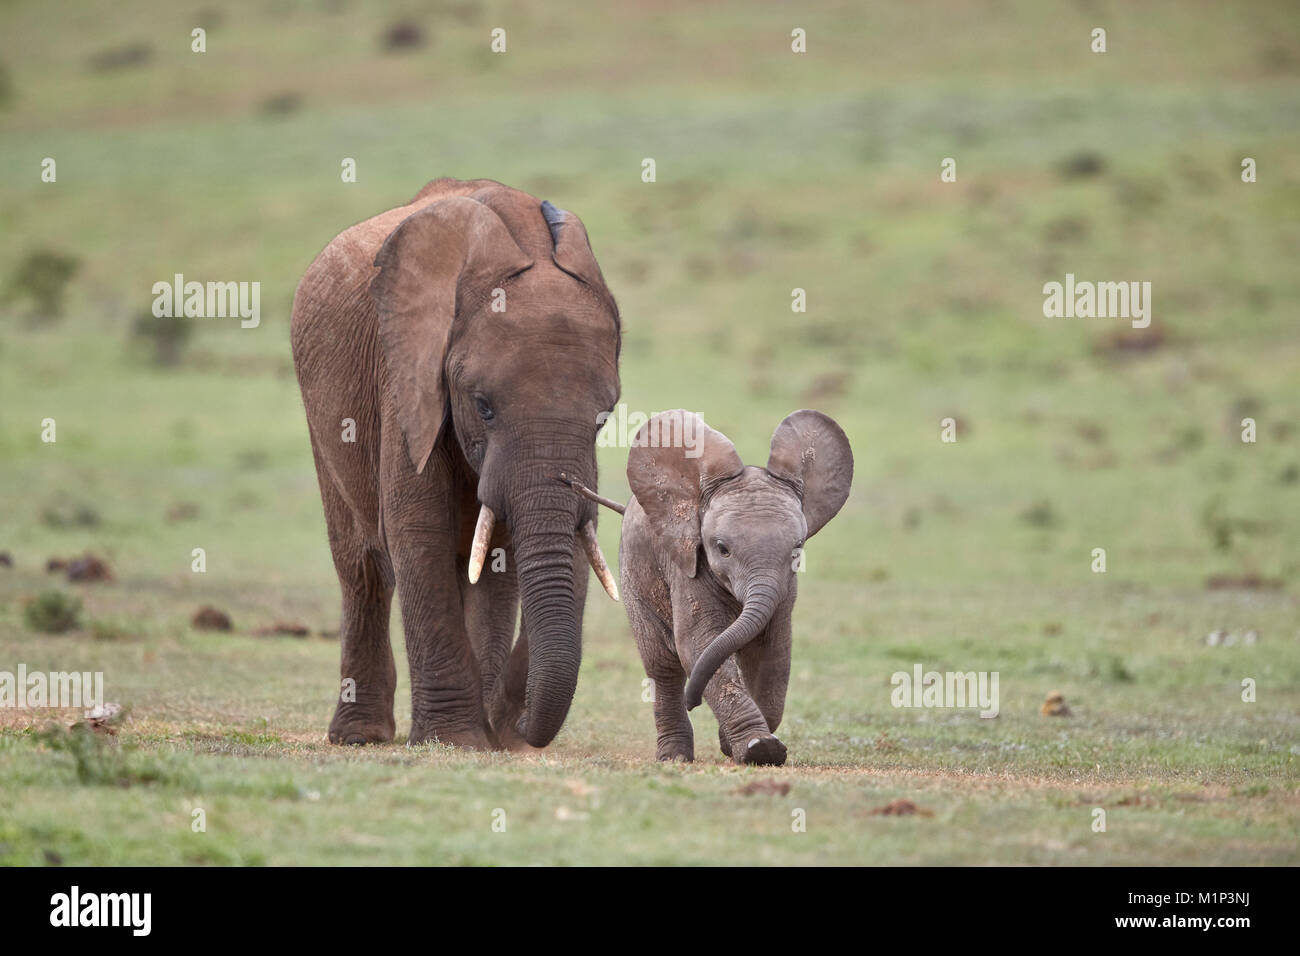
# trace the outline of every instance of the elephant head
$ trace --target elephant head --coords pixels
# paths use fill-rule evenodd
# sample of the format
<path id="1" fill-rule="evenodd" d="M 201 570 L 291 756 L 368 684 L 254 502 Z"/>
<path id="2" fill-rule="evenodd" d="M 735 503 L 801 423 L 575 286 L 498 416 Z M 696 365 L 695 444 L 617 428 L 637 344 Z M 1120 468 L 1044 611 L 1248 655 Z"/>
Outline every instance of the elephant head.
<path id="1" fill-rule="evenodd" d="M 454 441 L 476 477 L 480 511 L 469 571 L 470 581 L 477 582 L 494 525 L 503 520 L 512 538 L 524 624 L 530 639 L 526 705 L 517 730 L 532 746 L 546 746 L 560 729 L 574 694 L 580 662 L 583 579 L 574 579 L 574 540 L 582 540 L 599 574 L 605 563 L 595 546 L 594 505 L 578 500 L 558 478 L 562 473 L 595 484 L 595 441 L 600 413 L 608 412 L 618 400 L 619 316 L 578 218 L 509 188 L 493 183 L 471 193 L 433 201 L 405 219 L 385 241 L 374 262 L 381 269 L 370 286 L 379 311 L 379 342 L 389 373 L 390 391 L 413 468 L 423 472 L 436 446 Z"/>
<path id="2" fill-rule="evenodd" d="M 693 413 L 677 410 L 656 415 L 639 431 L 629 455 L 628 476 L 633 493 L 655 527 L 671 561 L 685 576 L 697 576 L 701 551 L 710 572 L 742 608 L 734 622 L 708 644 L 693 666 L 684 695 L 688 709 L 699 705 L 707 682 L 726 659 L 763 632 L 793 592 L 802 545 L 836 515 L 848 497 L 854 463 L 847 436 L 831 418 L 815 410 L 792 412 L 774 431 L 766 469 L 744 465 L 731 442 Z"/>

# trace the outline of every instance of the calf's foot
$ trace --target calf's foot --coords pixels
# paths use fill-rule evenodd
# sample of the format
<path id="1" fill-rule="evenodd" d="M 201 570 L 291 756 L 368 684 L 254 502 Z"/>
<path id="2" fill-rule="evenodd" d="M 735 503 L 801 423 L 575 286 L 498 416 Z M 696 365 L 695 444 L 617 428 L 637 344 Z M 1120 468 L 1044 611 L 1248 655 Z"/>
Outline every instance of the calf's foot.
<path id="1" fill-rule="evenodd" d="M 749 737 L 740 748 L 732 748 L 739 755 L 733 758 L 740 764 L 781 766 L 786 762 L 787 748 L 776 736 L 769 734 L 759 734 Z"/>

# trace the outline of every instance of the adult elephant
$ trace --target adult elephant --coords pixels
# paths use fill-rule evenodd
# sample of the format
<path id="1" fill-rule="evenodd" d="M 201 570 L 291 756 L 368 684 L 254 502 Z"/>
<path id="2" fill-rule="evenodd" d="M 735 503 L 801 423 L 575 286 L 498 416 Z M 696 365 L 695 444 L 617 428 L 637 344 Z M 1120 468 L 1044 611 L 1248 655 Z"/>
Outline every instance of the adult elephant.
<path id="1" fill-rule="evenodd" d="M 411 743 L 434 740 L 478 748 L 547 745 L 566 717 L 577 684 L 588 561 L 618 597 L 595 538 L 595 505 L 573 493 L 560 474 L 594 485 L 597 419 L 618 401 L 619 315 L 579 219 L 496 181 L 439 179 L 426 186 L 412 201 L 345 230 L 322 251 L 303 276 L 294 299 L 291 337 L 335 566 L 342 590 L 341 648 L 343 688 L 328 734 L 333 743 L 359 744 L 393 739 L 396 671 L 387 629 L 394 585 L 400 601 L 412 687 Z M 522 619 L 512 650 L 516 613 L 522 604 Z"/>

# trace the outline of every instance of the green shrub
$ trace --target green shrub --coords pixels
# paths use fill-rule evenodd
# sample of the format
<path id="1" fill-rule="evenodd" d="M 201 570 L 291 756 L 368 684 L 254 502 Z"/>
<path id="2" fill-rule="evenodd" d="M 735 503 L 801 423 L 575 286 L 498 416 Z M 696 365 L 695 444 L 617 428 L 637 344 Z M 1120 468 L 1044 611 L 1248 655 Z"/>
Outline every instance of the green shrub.
<path id="1" fill-rule="evenodd" d="M 153 351 L 152 359 L 155 364 L 162 366 L 173 366 L 179 363 L 182 352 L 193 331 L 193 323 L 182 318 L 162 317 L 155 316 L 151 311 L 144 311 L 133 323 L 132 334 L 135 338 L 149 344 Z"/>
<path id="2" fill-rule="evenodd" d="M 28 629 L 42 633 L 61 633 L 78 628 L 82 604 L 81 599 L 56 590 L 47 590 L 28 601 L 24 609 L 24 619 Z"/>
<path id="3" fill-rule="evenodd" d="M 35 319 L 48 320 L 59 318 L 63 314 L 64 298 L 67 284 L 80 268 L 80 260 L 75 257 L 48 250 L 36 250 L 28 254 L 16 267 L 7 281 L 3 296 L 3 302 L 30 300 Z"/>

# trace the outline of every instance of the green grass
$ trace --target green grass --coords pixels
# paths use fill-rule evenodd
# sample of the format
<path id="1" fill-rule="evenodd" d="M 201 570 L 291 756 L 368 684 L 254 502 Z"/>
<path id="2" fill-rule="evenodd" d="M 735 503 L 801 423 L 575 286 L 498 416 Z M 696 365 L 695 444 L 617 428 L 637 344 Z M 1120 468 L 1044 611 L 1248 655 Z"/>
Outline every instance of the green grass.
<path id="1" fill-rule="evenodd" d="M 66 739 L 41 729 L 54 714 L 0 709 L 0 863 L 1037 863 L 1300 863 L 1300 547 L 1300 314 L 1300 59 L 1289 5 L 1157 4 L 1092 12 L 1077 4 L 824 5 L 809 13 L 774 3 L 590 8 L 589 16 L 469 0 L 423 18 L 432 46 L 384 56 L 378 38 L 407 5 L 260 2 L 230 5 L 201 56 L 188 52 L 196 14 L 170 4 L 9 3 L 0 8 L 0 58 L 14 91 L 0 111 L 0 283 L 31 250 L 48 248 L 80 258 L 62 321 L 31 323 L 19 302 L 0 307 L 0 551 L 0 670 L 103 670 L 107 697 L 131 710 L 119 736 Z M 337 594 L 288 346 L 288 305 L 301 270 L 340 228 L 402 201 L 436 175 L 499 178 L 579 213 L 624 313 L 623 397 L 633 409 L 698 408 L 756 464 L 782 416 L 807 405 L 834 415 L 853 440 L 858 469 L 849 505 L 808 548 L 784 738 L 792 763 L 781 770 L 738 770 L 717 753 L 712 715 L 696 711 L 697 764 L 659 767 L 641 668 L 621 609 L 593 589 L 577 700 L 556 745 L 538 755 L 470 754 L 433 746 L 342 750 L 323 743 L 337 670 Z M 181 271 L 189 278 L 261 281 L 262 325 L 202 321 L 177 368 L 156 368 L 129 333 L 155 282 Z M 1157 348 L 1131 355 L 1105 348 L 1124 320 L 1045 320 L 1041 288 L 1064 276 L 1152 281 Z M 919 663 L 929 670 L 998 670 L 1002 714 L 892 708 L 889 675 Z M 55 586 L 82 599 L 81 629 L 53 636 L 27 630 L 25 602 Z M 90 550 L 112 563 L 113 583 L 67 585 L 44 573 L 45 560 Z M 145 66 L 95 74 L 90 56 L 135 41 L 155 47 Z M 626 498 L 622 449 L 601 450 L 602 493 Z M 188 620 L 205 603 L 231 614 L 233 634 L 197 633 Z M 284 619 L 309 625 L 312 638 L 256 637 L 250 632 Z M 1214 575 L 1279 580 L 1278 589 L 1207 588 Z M 410 720 L 397 619 L 399 735 Z M 301 110 L 276 116 L 260 105 L 287 92 L 302 96 Z M 932 816 L 871 815 L 898 796 Z M 1050 690 L 1064 693 L 1071 717 L 1038 713 Z M 747 782 L 789 782 L 787 795 L 738 793 Z M 1069 159 L 1101 157 L 1096 175 L 1070 176 Z M 486 52 L 491 27 L 508 29 L 508 55 Z M 1089 29 L 1107 28 L 1110 53 L 1087 53 Z M 809 54 L 788 53 L 791 27 L 808 29 Z M 1208 646 L 1217 628 L 1259 641 Z M 1258 160 L 1259 182 L 1240 183 L 1241 157 Z M 940 419 L 960 420 L 957 443 L 940 442 Z M 939 183 L 940 160 L 957 159 L 958 183 Z M 358 159 L 358 183 L 339 181 L 342 157 Z M 603 521 L 604 551 L 617 554 L 617 522 Z M 1244 416 L 1258 420 L 1257 444 L 1238 440 Z M 790 313 L 793 287 L 808 290 L 808 313 Z M 38 178 L 44 156 L 58 160 L 57 184 Z M 39 441 L 44 418 L 57 419 L 58 443 Z M 207 574 L 189 570 L 194 547 L 207 550 Z M 645 156 L 657 159 L 658 182 L 640 182 Z M 1095 547 L 1107 549 L 1107 573 L 1090 572 Z M 1092 833 L 1093 808 L 1107 809 L 1107 833 Z M 1241 701 L 1242 679 L 1256 680 L 1257 702 Z"/>

